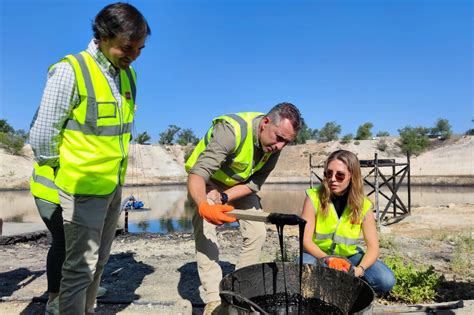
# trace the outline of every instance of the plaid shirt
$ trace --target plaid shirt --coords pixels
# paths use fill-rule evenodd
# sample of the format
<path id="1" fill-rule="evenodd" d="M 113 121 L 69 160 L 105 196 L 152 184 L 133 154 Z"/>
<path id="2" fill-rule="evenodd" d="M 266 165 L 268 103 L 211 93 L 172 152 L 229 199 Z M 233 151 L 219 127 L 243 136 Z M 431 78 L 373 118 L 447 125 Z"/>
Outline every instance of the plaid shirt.
<path id="1" fill-rule="evenodd" d="M 50 68 L 46 84 L 40 105 L 36 112 L 30 127 L 30 143 L 34 153 L 36 161 L 41 165 L 48 165 L 56 168 L 59 164 L 59 145 L 61 138 L 61 131 L 72 110 L 80 104 L 80 98 L 78 93 L 74 70 L 68 62 L 58 62 Z M 121 107 L 120 84 L 120 70 L 114 67 L 101 51 L 98 48 L 94 38 L 89 44 L 86 51 L 96 60 L 110 85 L 112 92 L 118 103 Z"/>

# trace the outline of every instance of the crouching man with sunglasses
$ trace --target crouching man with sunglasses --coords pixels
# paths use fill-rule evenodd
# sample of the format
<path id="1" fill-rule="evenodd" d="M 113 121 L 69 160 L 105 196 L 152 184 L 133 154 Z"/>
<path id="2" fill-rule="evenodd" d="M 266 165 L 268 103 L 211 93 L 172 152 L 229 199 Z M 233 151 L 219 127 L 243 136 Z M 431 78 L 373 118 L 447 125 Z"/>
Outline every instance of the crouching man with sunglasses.
<path id="1" fill-rule="evenodd" d="M 302 216 L 307 222 L 305 229 L 303 243 L 304 249 L 303 262 L 315 264 L 318 259 L 334 255 L 347 258 L 354 267 L 354 275 L 363 278 L 376 292 L 383 293 L 390 291 L 395 283 L 394 274 L 384 263 L 377 259 L 379 255 L 379 245 L 377 231 L 371 203 L 364 195 L 360 165 L 356 155 L 350 151 L 340 150 L 334 152 L 329 156 L 324 165 L 324 178 L 321 185 L 306 191 L 307 196 L 305 200 Z M 329 257 L 323 260 L 331 267 L 345 271 L 349 270 L 345 259 L 334 257 Z M 367 248 L 366 253 L 356 245 L 362 231 Z"/>

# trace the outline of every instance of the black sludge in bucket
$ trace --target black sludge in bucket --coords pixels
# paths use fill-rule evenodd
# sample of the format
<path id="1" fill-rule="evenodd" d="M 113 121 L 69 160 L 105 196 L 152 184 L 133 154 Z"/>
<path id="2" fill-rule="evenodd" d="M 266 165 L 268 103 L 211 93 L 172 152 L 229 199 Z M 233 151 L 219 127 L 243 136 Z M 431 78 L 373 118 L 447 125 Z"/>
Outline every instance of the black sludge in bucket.
<path id="1" fill-rule="evenodd" d="M 291 263 L 266 263 L 245 267 L 225 276 L 220 283 L 220 294 L 224 304 L 228 307 L 228 314 L 288 314 L 300 314 L 372 314 L 372 304 L 374 297 L 374 293 L 370 286 L 360 279 L 348 274 L 324 267 L 305 264 L 303 268 L 301 294 L 299 290 L 299 266 Z M 282 267 L 285 269 L 287 299 L 285 297 L 285 284 Z M 287 309 L 286 300 L 289 304 Z"/>

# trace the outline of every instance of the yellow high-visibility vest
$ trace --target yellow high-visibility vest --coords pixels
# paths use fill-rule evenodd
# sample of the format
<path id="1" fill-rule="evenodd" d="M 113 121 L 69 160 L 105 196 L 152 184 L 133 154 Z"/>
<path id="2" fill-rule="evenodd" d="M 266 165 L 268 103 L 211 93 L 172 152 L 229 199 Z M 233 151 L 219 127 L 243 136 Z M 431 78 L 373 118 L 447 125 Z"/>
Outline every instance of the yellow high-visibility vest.
<path id="1" fill-rule="evenodd" d="M 55 184 L 64 191 L 73 195 L 107 195 L 113 192 L 118 185 L 123 185 L 128 161 L 128 149 L 134 115 L 135 99 L 136 90 L 135 85 L 136 78 L 133 69 L 120 70 L 121 94 L 121 107 L 114 96 L 110 86 L 105 76 L 95 60 L 88 52 L 84 51 L 78 54 L 66 56 L 62 61 L 70 63 L 75 73 L 78 92 L 81 100 L 80 104 L 73 109 L 65 124 L 61 133 L 59 164 L 60 166 L 55 178 Z"/>
<path id="2" fill-rule="evenodd" d="M 32 175 L 30 178 L 30 191 L 33 196 L 56 204 L 60 204 L 59 195 L 56 185 L 54 183 L 54 169 L 49 166 L 45 165 L 41 166 L 37 163 L 35 163 Z"/>
<path id="3" fill-rule="evenodd" d="M 206 134 L 200 141 L 184 165 L 187 172 L 192 168 L 197 161 L 200 155 L 205 149 L 211 138 L 214 125 L 221 121 L 227 121 L 233 127 L 236 140 L 234 152 L 226 158 L 220 169 L 213 173 L 212 178 L 228 186 L 233 186 L 239 183 L 243 183 L 253 174 L 263 167 L 270 157 L 271 153 L 265 153 L 258 163 L 254 164 L 253 156 L 254 152 L 253 133 L 253 126 L 252 122 L 256 117 L 265 115 L 263 113 L 255 112 L 244 112 L 240 113 L 224 115 L 213 119 L 213 125 Z"/>
<path id="4" fill-rule="evenodd" d="M 313 235 L 313 242 L 323 251 L 329 255 L 338 255 L 346 257 L 351 256 L 357 253 L 357 243 L 360 237 L 362 221 L 356 225 L 351 222 L 351 212 L 348 204 L 343 212 L 342 216 L 339 218 L 333 204 L 331 202 L 327 217 L 323 215 L 320 206 L 319 192 L 321 185 L 314 188 L 306 190 L 306 194 L 310 199 L 316 211 L 315 217 L 316 217 L 315 233 Z M 367 213 L 372 207 L 370 200 L 364 197 L 361 218 L 364 218 Z"/>

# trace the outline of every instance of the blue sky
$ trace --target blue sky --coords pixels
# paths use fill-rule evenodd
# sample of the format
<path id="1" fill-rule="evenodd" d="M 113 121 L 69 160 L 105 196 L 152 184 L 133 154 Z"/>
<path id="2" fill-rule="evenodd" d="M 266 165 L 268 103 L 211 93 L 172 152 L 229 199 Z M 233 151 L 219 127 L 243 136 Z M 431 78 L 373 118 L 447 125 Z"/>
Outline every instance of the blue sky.
<path id="1" fill-rule="evenodd" d="M 227 113 L 242 111 L 266 111 L 279 102 L 290 101 L 299 107 L 309 127 L 320 128 L 327 122 L 335 121 L 342 126 L 341 134 L 356 133 L 357 127 L 368 121 L 374 124 L 373 133 L 383 130 L 395 135 L 406 125 L 432 127 L 438 118 L 448 119 L 455 133 L 462 133 L 473 126 L 473 2 L 456 0 L 373 0 L 319 1 L 207 0 L 131 1 L 147 18 L 152 31 L 140 58 L 133 64 L 138 74 L 138 111 L 136 117 L 136 132 L 148 131 L 154 143 L 170 123 L 193 130 L 199 138 L 204 134 L 212 118 Z M 1 51 L 0 118 L 5 119 L 16 129 L 27 129 L 40 101 L 48 67 L 64 56 L 85 49 L 92 35 L 91 23 L 98 11 L 112 1 L 0 0 Z"/>

